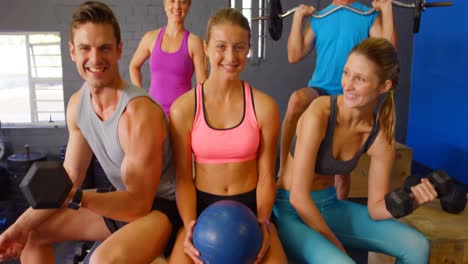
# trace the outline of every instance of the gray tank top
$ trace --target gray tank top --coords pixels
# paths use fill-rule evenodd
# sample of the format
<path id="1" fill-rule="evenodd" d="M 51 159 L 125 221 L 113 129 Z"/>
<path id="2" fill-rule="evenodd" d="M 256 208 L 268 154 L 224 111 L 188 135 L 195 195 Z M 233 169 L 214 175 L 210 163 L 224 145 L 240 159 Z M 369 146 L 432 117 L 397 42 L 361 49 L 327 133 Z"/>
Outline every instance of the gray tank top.
<path id="1" fill-rule="evenodd" d="M 356 166 L 360 156 L 368 150 L 374 141 L 379 131 L 379 127 L 378 123 L 374 118 L 374 123 L 371 131 L 365 143 L 352 159 L 345 161 L 338 160 L 333 157 L 332 149 L 333 137 L 336 124 L 336 118 L 337 112 L 336 110 L 337 96 L 330 96 L 330 114 L 327 127 L 326 134 L 320 145 L 317 155 L 315 167 L 315 172 L 324 175 L 328 175 L 332 176 L 336 174 L 346 175 L 350 173 Z M 294 153 L 295 139 L 297 138 L 294 138 L 291 151 L 292 157 Z"/>
<path id="2" fill-rule="evenodd" d="M 145 90 L 129 84 L 127 82 L 121 92 L 118 104 L 112 117 L 102 122 L 92 107 L 90 91 L 86 81 L 82 87 L 82 91 L 80 101 L 78 107 L 77 124 L 103 169 L 109 180 L 117 190 L 125 190 L 125 185 L 123 184 L 121 172 L 121 165 L 124 157 L 124 153 L 121 147 L 118 136 L 118 125 L 120 118 L 128 103 L 133 99 L 139 97 L 146 97 L 156 104 L 148 95 Z M 163 143 L 162 158 L 162 172 L 156 197 L 162 198 L 170 200 L 175 200 L 175 166 L 169 130 L 169 126 L 166 122 L 167 137 Z"/>

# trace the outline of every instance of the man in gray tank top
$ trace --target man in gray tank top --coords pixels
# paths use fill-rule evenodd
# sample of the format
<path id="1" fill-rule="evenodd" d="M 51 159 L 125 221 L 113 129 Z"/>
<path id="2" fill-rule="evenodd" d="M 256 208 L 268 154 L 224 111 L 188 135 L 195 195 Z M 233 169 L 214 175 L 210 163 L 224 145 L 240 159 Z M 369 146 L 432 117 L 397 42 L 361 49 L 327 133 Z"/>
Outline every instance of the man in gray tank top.
<path id="1" fill-rule="evenodd" d="M 149 263 L 166 249 L 173 230 L 177 230 L 181 224 L 175 201 L 175 171 L 168 124 L 162 108 L 151 99 L 144 90 L 129 84 L 122 79 L 118 67 L 118 61 L 123 53 L 118 22 L 109 7 L 99 2 L 87 2 L 80 5 L 73 14 L 69 46 L 72 59 L 76 64 L 79 73 L 86 83 L 70 99 L 67 109 L 67 124 L 69 131 L 69 138 L 64 167 L 75 185 L 61 209 L 34 210 L 30 208 L 8 229 L 0 237 L 0 260 L 20 257 L 22 263 L 54 263 L 53 243 L 66 240 L 78 240 L 103 241 L 91 257 L 91 263 Z M 83 191 L 80 188 L 94 152 L 114 188 L 105 192 Z"/>

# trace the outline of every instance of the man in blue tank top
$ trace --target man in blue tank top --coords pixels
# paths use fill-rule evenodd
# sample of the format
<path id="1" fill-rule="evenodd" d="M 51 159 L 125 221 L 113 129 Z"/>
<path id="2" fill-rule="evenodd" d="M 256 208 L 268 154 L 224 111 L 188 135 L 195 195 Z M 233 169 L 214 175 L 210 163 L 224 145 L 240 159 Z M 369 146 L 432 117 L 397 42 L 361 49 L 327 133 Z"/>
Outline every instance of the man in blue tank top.
<path id="1" fill-rule="evenodd" d="M 280 148 L 280 163 L 279 176 L 281 176 L 291 145 L 294 136 L 297 123 L 301 115 L 315 98 L 322 95 L 335 95 L 342 94 L 341 83 L 341 76 L 347 56 L 353 47 L 367 37 L 384 37 L 396 45 L 396 32 L 394 27 L 392 5 L 391 0 L 373 0 L 372 7 L 377 11 L 368 15 L 364 15 L 342 8 L 322 18 L 313 18 L 312 14 L 324 14 L 340 5 L 344 5 L 365 12 L 371 8 L 352 0 L 334 0 L 330 5 L 319 11 L 312 6 L 300 5 L 295 12 L 288 41 L 288 61 L 293 64 L 300 62 L 307 56 L 315 45 L 316 52 L 316 65 L 308 86 L 293 92 L 289 100 L 287 110 L 282 125 Z M 345 198 L 349 189 L 348 180 L 348 175 L 337 175 L 336 180 L 338 194 L 340 198 Z M 303 30 L 303 22 L 305 18 L 306 22 Z"/>
<path id="2" fill-rule="evenodd" d="M 0 260 L 20 257 L 22 263 L 54 263 L 53 243 L 61 241 L 72 240 L 103 241 L 91 257 L 90 263 L 150 263 L 165 250 L 167 243 L 170 239 L 172 230 L 178 230 L 177 222 L 178 216 L 175 200 L 175 170 L 167 120 L 161 107 L 152 100 L 144 91 L 124 81 L 119 73 L 118 62 L 122 54 L 122 45 L 118 23 L 111 9 L 103 3 L 91 1 L 81 4 L 73 14 L 69 46 L 72 59 L 76 64 L 79 73 L 85 81 L 83 87 L 70 98 L 67 109 L 67 124 L 69 131 L 69 138 L 64 168 L 75 185 L 60 209 L 35 210 L 30 208 L 8 229 L 0 237 Z M 94 152 L 114 188 L 104 192 L 92 190 L 84 191 L 80 188 Z"/>

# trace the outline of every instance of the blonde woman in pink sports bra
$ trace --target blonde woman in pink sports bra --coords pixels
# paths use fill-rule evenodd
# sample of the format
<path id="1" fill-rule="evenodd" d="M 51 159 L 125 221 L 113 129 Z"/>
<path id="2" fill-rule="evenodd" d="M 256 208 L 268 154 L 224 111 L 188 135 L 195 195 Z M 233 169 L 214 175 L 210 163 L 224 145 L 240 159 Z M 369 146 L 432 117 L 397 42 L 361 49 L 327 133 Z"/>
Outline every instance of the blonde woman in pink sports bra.
<path id="1" fill-rule="evenodd" d="M 177 99 L 172 106 L 170 114 L 171 132 L 173 140 L 176 164 L 176 197 L 178 209 L 183 221 L 183 226 L 178 235 L 169 263 L 201 263 L 198 257 L 199 253 L 192 243 L 193 228 L 199 214 L 212 203 L 222 200 L 235 200 L 249 207 L 257 217 L 263 233 L 263 243 L 255 263 L 287 263 L 275 226 L 269 222 L 275 197 L 274 165 L 276 154 L 276 146 L 279 130 L 279 112 L 276 104 L 270 96 L 250 86 L 247 82 L 240 80 L 239 76 L 245 67 L 250 47 L 250 29 L 247 19 L 236 9 L 221 9 L 208 21 L 207 36 L 204 49 L 209 59 L 211 72 L 207 80 Z"/>

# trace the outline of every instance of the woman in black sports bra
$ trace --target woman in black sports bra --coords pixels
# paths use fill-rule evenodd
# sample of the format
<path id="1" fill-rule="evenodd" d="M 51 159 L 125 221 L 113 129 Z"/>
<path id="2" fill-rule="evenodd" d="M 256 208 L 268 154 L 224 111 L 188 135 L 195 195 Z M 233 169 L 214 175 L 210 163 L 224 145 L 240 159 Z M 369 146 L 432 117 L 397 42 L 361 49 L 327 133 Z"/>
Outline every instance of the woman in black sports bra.
<path id="1" fill-rule="evenodd" d="M 297 128 L 297 140 L 294 153 L 294 160 L 290 154 L 284 174 L 277 181 L 278 190 L 273 212 L 283 246 L 288 256 L 299 263 L 355 263 L 346 253 L 345 247 L 360 248 L 397 257 L 397 263 L 427 263 L 429 252 L 429 242 L 420 232 L 393 219 L 392 215 L 386 209 L 384 197 L 389 190 L 390 177 L 395 154 L 394 147 L 395 141 L 394 137 L 395 115 L 393 94 L 398 81 L 399 68 L 396 50 L 391 43 L 384 39 L 369 38 L 354 47 L 349 56 L 345 65 L 342 78 L 343 95 L 319 97 L 310 105 L 299 121 Z M 368 207 L 336 198 L 333 176 L 337 174 L 349 174 L 354 168 L 363 152 L 370 156 Z M 413 190 L 417 206 L 432 200 L 437 196 L 434 187 L 424 178 Z M 386 97 L 379 106 L 380 96 Z"/>

